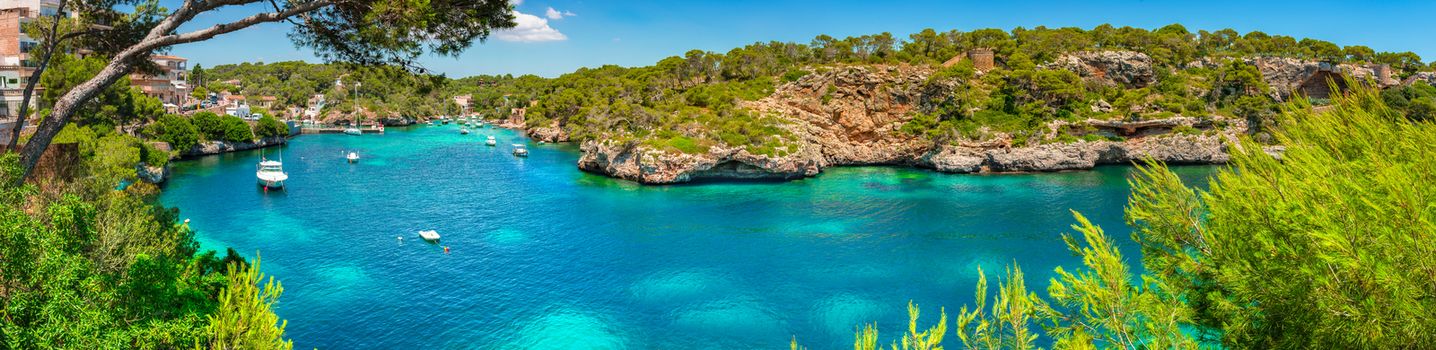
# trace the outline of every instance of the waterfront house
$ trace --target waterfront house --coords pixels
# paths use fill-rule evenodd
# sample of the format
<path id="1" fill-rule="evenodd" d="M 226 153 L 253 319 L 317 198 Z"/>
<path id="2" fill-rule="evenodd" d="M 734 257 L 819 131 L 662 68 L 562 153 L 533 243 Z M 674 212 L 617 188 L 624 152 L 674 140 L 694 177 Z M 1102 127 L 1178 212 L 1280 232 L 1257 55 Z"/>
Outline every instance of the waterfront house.
<path id="1" fill-rule="evenodd" d="M 151 74 L 136 72 L 129 76 L 131 85 L 138 88 L 147 95 L 157 98 L 164 104 L 175 106 L 180 106 L 188 103 L 190 88 L 187 83 L 187 59 L 181 57 L 169 55 L 154 55 L 150 59 L 159 70 Z"/>

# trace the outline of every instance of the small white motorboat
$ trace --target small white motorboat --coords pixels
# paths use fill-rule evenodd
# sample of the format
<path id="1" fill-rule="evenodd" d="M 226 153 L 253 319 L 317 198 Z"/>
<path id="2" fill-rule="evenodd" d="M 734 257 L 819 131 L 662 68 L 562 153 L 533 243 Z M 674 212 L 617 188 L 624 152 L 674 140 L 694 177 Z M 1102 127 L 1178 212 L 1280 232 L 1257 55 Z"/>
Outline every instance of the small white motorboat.
<path id="1" fill-rule="evenodd" d="M 343 133 L 348 135 L 357 136 L 358 136 L 362 134 L 362 130 L 359 129 L 355 127 L 348 127 L 343 130 Z"/>
<path id="2" fill-rule="evenodd" d="M 470 133 L 469 129 L 465 128 L 461 128 L 460 130 L 460 134 L 466 135 Z"/>
<path id="3" fill-rule="evenodd" d="M 491 136 L 488 136 L 485 142 L 486 146 L 496 146 L 496 141 L 495 137 Z"/>
<path id="4" fill-rule="evenodd" d="M 350 152 L 346 155 L 346 159 L 351 163 L 356 163 L 359 159 L 359 155 L 355 152 Z"/>
<path id="5" fill-rule="evenodd" d="M 529 152 L 523 144 L 514 144 L 513 154 L 518 157 L 527 157 Z"/>
<path id="6" fill-rule="evenodd" d="M 287 173 L 283 172 L 282 163 L 278 161 L 268 160 L 262 160 L 257 166 L 256 174 L 259 185 L 264 187 L 266 190 L 272 188 L 279 189 L 284 187 L 284 183 L 288 177 Z"/>
<path id="7" fill-rule="evenodd" d="M 440 235 L 434 230 L 422 230 L 418 232 L 418 233 L 421 238 L 427 241 L 436 242 L 440 240 Z"/>

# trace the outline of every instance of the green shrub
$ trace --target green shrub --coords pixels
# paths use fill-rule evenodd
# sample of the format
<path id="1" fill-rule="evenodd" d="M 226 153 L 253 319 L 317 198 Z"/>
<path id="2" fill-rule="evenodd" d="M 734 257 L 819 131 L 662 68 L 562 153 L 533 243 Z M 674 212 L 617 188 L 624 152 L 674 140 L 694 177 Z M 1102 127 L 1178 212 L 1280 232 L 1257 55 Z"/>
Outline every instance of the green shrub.
<path id="1" fill-rule="evenodd" d="M 223 130 L 222 140 L 232 142 L 248 142 L 254 139 L 250 126 L 241 118 L 233 116 L 226 116 L 221 118 L 221 126 Z"/>
<path id="2" fill-rule="evenodd" d="M 253 131 L 254 135 L 260 138 L 278 137 L 287 136 L 289 132 L 288 125 L 271 116 L 266 115 L 259 119 L 254 126 Z"/>
<path id="3" fill-rule="evenodd" d="M 194 114 L 191 120 L 192 123 L 207 140 L 216 141 L 225 140 L 225 132 L 223 119 L 218 115 L 209 111 L 201 111 Z"/>
<path id="4" fill-rule="evenodd" d="M 707 152 L 707 147 L 699 145 L 698 142 L 691 138 L 683 136 L 678 136 L 668 139 L 665 143 L 666 146 L 684 153 L 694 154 L 699 153 Z"/>
<path id="5" fill-rule="evenodd" d="M 158 121 L 146 127 L 144 131 L 144 135 L 149 138 L 166 142 L 170 144 L 173 150 L 188 150 L 198 144 L 204 136 L 189 118 L 177 115 L 170 114 L 166 114 L 160 117 Z"/>
<path id="6" fill-rule="evenodd" d="M 1181 125 L 1173 128 L 1172 132 L 1176 134 L 1185 135 L 1197 135 L 1201 134 L 1201 131 L 1192 126 L 1186 125 Z"/>
<path id="7" fill-rule="evenodd" d="M 113 183 L 120 180 L 126 180 L 133 181 L 137 179 L 135 167 L 142 159 L 142 145 L 138 140 L 131 136 L 120 134 L 110 134 L 96 139 L 93 148 L 94 152 L 93 156 L 87 163 L 90 172 L 100 179 L 105 179 L 101 182 Z"/>
<path id="8" fill-rule="evenodd" d="M 796 81 L 809 74 L 809 72 L 805 70 L 797 69 L 787 71 L 782 77 L 783 82 L 792 82 Z"/>
<path id="9" fill-rule="evenodd" d="M 161 151 L 153 147 L 147 143 L 140 143 L 140 156 L 142 161 L 149 166 L 153 166 L 164 167 L 168 162 L 170 157 L 170 153 Z"/>

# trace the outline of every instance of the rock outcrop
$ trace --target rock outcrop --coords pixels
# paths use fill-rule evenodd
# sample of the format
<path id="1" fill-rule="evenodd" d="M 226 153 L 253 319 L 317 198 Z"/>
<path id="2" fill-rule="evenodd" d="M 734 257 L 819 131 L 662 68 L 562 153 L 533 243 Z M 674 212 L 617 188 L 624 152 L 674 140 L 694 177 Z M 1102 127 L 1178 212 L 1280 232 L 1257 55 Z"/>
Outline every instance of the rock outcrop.
<path id="1" fill-rule="evenodd" d="M 418 121 L 417 119 L 412 117 L 392 116 L 382 117 L 377 119 L 381 125 L 386 126 L 407 126 L 416 124 Z"/>
<path id="2" fill-rule="evenodd" d="M 785 180 L 813 176 L 819 173 L 820 169 L 815 160 L 798 157 L 774 157 L 754 155 L 740 148 L 715 147 L 703 154 L 686 154 L 662 151 L 637 143 L 618 144 L 611 142 L 586 141 L 581 146 L 582 155 L 578 162 L 579 169 L 650 184 L 666 184 L 713 179 L 732 180 Z"/>
<path id="3" fill-rule="evenodd" d="M 1333 64 L 1318 61 L 1279 57 L 1249 57 L 1238 59 L 1256 67 L 1261 72 L 1263 80 L 1271 89 L 1271 98 L 1284 101 L 1302 91 L 1304 85 L 1318 84 L 1315 90 L 1330 89 L 1324 85 L 1327 78 L 1338 79 L 1341 74 L 1357 79 L 1376 82 L 1380 87 L 1388 87 L 1399 83 L 1393 76 L 1389 67 L 1375 64 L 1353 64 L 1349 63 Z M 1228 60 L 1212 58 L 1203 58 L 1187 64 L 1188 68 L 1205 67 L 1210 68 L 1219 66 Z M 1337 82 L 1343 87 L 1345 82 Z"/>
<path id="4" fill-rule="evenodd" d="M 1401 84 L 1408 85 L 1413 84 L 1418 81 L 1423 82 L 1429 85 L 1436 85 L 1436 72 L 1418 72 L 1405 79 Z"/>
<path id="5" fill-rule="evenodd" d="M 1139 88 L 1149 86 L 1156 82 L 1156 76 L 1151 58 L 1147 54 L 1131 51 L 1088 51 L 1064 55 L 1043 67 L 1050 69 L 1063 69 L 1075 72 L 1083 78 L 1113 85 L 1118 84 L 1129 87 Z"/>
<path id="6" fill-rule="evenodd" d="M 712 179 L 741 180 L 784 180 L 817 175 L 824 167 L 848 165 L 894 165 L 920 167 L 955 173 L 1057 171 L 1093 168 L 1098 165 L 1127 163 L 1147 158 L 1174 163 L 1223 163 L 1229 159 L 1222 139 L 1245 130 L 1245 124 L 1238 120 L 1226 120 L 1227 129 L 1214 130 L 1216 124 L 1187 116 L 1141 123 L 1078 122 L 1100 132 L 1130 136 L 1122 141 L 1098 141 L 1056 142 L 1024 147 L 1006 147 L 1009 141 L 952 145 L 940 144 L 899 131 L 917 112 L 929 112 L 953 87 L 940 82 L 927 82 L 931 68 L 907 66 L 849 66 L 809 74 L 794 82 L 782 85 L 767 98 L 742 103 L 744 108 L 786 119 L 785 128 L 798 139 L 778 156 L 755 155 L 740 147 L 713 146 L 703 153 L 689 154 L 657 149 L 638 142 L 588 141 L 581 145 L 582 155 L 578 163 L 580 169 L 650 184 L 664 184 Z M 1120 68 L 1122 83 L 1146 81 L 1138 67 Z M 529 133 L 543 139 L 556 137 L 555 126 L 529 129 Z M 1170 131 L 1179 126 L 1205 130 L 1196 134 L 1174 134 Z M 1054 129 L 1069 122 L 1054 122 Z M 1141 129 L 1130 133 L 1119 131 L 1129 129 Z"/>
<path id="7" fill-rule="evenodd" d="M 555 120 L 549 126 L 539 127 L 533 127 L 526 130 L 526 134 L 531 138 L 541 141 L 548 142 L 564 142 L 569 141 L 569 136 L 567 132 L 559 123 L 559 121 Z"/>
<path id="8" fill-rule="evenodd" d="M 168 164 L 164 166 L 152 166 L 142 162 L 136 165 L 136 173 L 138 178 L 142 181 L 153 184 L 158 184 L 163 182 L 170 176 L 170 170 Z"/>
<path id="9" fill-rule="evenodd" d="M 193 157 L 254 149 L 272 146 L 282 145 L 288 141 L 285 137 L 270 137 L 251 142 L 206 141 L 180 153 L 180 157 Z"/>

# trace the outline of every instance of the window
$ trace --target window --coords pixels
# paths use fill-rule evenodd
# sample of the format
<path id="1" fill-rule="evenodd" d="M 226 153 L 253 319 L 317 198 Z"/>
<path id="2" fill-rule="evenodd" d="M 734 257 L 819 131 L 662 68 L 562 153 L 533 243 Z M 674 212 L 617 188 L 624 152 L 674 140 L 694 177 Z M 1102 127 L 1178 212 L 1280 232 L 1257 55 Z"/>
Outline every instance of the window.
<path id="1" fill-rule="evenodd" d="M 27 53 L 37 46 L 38 46 L 38 42 L 26 41 L 20 41 L 20 51 L 23 53 Z"/>

